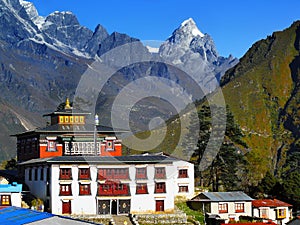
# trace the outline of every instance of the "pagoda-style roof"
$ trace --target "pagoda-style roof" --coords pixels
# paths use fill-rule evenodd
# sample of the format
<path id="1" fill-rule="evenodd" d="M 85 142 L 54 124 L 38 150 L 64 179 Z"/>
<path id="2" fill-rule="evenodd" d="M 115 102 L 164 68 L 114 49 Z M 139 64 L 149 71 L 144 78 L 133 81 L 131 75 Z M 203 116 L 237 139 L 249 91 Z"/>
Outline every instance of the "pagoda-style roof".
<path id="1" fill-rule="evenodd" d="M 60 105 L 57 109 L 57 110 L 51 113 L 43 115 L 43 116 L 47 116 L 64 115 L 91 115 L 91 113 L 89 112 L 84 111 L 80 109 L 73 108 L 70 104 L 70 102 L 68 98 L 67 98 L 65 103 Z"/>
<path id="2" fill-rule="evenodd" d="M 41 133 L 39 134 L 46 133 L 57 133 L 61 134 L 72 133 L 94 133 L 94 126 L 96 126 L 92 124 L 76 125 L 68 125 L 57 124 L 53 125 L 47 126 L 43 128 L 39 128 L 21 133 L 13 135 L 11 136 L 19 136 L 24 134 L 37 133 Z M 128 132 L 128 130 L 120 129 L 116 129 L 111 127 L 99 125 L 97 127 L 96 125 L 97 131 L 97 133 L 101 133 L 105 134 L 105 133 L 109 134 L 118 133 L 123 133 Z"/>
<path id="3" fill-rule="evenodd" d="M 49 116 L 62 115 L 91 115 L 91 113 L 90 112 L 86 112 L 81 110 L 70 110 L 62 109 L 64 110 L 55 111 L 51 113 L 47 114 L 44 114 L 43 117 Z"/>

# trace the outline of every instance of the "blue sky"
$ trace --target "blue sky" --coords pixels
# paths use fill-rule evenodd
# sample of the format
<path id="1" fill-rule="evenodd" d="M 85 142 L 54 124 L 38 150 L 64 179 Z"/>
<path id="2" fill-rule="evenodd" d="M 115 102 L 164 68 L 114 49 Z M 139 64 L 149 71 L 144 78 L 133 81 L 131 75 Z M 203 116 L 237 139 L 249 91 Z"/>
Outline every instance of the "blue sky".
<path id="1" fill-rule="evenodd" d="M 40 15 L 45 16 L 54 11 L 72 11 L 77 17 L 81 24 L 93 30 L 98 23 L 105 27 L 110 34 L 114 31 L 127 34 L 142 40 L 166 40 L 172 33 L 182 22 L 190 17 L 194 19 L 198 27 L 202 33 L 208 33 L 213 39 L 220 55 L 225 56 L 231 54 L 239 58 L 243 56 L 253 43 L 270 35 L 275 31 L 279 31 L 288 27 L 295 21 L 300 19 L 300 0 L 250 0 L 246 1 L 240 0 L 231 0 L 227 1 L 219 0 L 132 0 L 113 0 L 111 1 L 103 0 L 28 0 L 34 3 Z"/>

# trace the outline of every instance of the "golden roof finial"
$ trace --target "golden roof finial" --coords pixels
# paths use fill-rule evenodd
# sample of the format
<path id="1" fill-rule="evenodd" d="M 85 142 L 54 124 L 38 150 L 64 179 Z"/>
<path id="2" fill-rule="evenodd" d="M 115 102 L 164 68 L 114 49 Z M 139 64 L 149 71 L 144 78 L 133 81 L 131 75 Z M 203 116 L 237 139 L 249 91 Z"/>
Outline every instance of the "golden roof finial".
<path id="1" fill-rule="evenodd" d="M 65 105 L 65 109 L 71 109 L 70 102 L 69 103 L 69 98 L 67 98 L 66 101 Z"/>

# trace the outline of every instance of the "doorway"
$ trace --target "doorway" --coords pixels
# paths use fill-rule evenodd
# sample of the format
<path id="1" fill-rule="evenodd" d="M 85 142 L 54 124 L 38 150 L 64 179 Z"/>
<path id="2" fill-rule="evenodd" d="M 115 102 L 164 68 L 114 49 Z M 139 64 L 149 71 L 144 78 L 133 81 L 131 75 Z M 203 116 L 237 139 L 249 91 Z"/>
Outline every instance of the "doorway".
<path id="1" fill-rule="evenodd" d="M 117 215 L 118 211 L 117 208 L 118 210 L 118 201 L 116 200 L 112 200 L 111 205 L 111 214 L 116 215 Z"/>
<path id="2" fill-rule="evenodd" d="M 71 201 L 70 200 L 68 201 L 62 202 L 62 214 L 71 214 L 72 210 L 71 212 Z"/>
<path id="3" fill-rule="evenodd" d="M 164 211 L 164 200 L 156 200 L 156 211 Z"/>

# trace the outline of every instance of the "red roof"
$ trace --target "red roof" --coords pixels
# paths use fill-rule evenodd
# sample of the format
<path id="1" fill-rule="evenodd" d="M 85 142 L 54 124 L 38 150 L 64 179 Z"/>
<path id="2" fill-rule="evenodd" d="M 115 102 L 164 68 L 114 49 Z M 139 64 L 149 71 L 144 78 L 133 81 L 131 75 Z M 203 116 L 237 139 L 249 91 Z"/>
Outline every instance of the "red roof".
<path id="1" fill-rule="evenodd" d="M 277 199 L 262 199 L 258 200 L 253 200 L 252 202 L 252 206 L 257 208 L 260 207 L 292 207 L 292 205 L 284 202 Z"/>
<path id="2" fill-rule="evenodd" d="M 245 223 L 241 222 L 242 223 L 238 222 L 234 224 L 236 225 L 277 225 L 277 224 L 271 221 L 265 223 L 263 222 L 252 222 L 254 223 L 250 222 L 243 222 Z M 220 224 L 223 225 L 229 225 L 227 224 Z"/>

